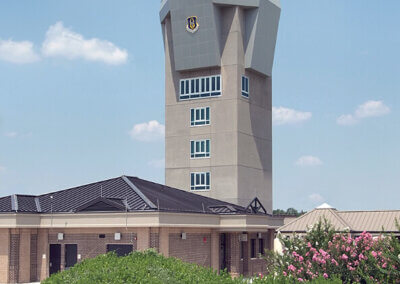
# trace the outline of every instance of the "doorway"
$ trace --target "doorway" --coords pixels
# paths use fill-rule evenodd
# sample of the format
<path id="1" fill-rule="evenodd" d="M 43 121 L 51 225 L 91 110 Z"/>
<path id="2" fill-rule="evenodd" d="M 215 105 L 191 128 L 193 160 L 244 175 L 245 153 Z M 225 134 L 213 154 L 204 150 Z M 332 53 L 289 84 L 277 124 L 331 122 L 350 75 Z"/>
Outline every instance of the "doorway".
<path id="1" fill-rule="evenodd" d="M 61 263 L 61 244 L 50 244 L 50 248 L 49 265 L 49 271 L 50 275 L 51 275 L 60 271 Z"/>
<path id="2" fill-rule="evenodd" d="M 65 247 L 65 269 L 68 269 L 74 266 L 77 262 L 77 244 L 66 244 Z"/>
<path id="3" fill-rule="evenodd" d="M 227 234 L 225 233 L 221 233 L 220 236 L 220 249 L 219 253 L 220 253 L 219 257 L 220 263 L 220 270 L 223 270 L 227 268 L 227 247 Z"/>

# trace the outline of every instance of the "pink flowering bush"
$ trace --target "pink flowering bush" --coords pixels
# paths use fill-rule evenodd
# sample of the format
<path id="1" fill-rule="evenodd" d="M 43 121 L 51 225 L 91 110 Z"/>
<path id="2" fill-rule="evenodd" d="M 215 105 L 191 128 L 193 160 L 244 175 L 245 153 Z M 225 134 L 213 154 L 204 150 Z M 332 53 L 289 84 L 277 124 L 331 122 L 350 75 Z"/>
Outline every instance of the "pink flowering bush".
<path id="1" fill-rule="evenodd" d="M 280 238 L 285 248 L 282 256 L 275 254 L 267 256 L 267 268 L 271 275 L 281 275 L 293 279 L 297 282 L 311 281 L 317 279 L 330 279 L 338 277 L 345 283 L 400 283 L 400 241 L 394 236 L 386 236 L 382 235 L 374 238 L 370 233 L 364 232 L 357 237 L 353 237 L 348 233 L 336 233 L 333 227 L 326 220 L 322 220 L 303 236 L 297 236 Z"/>

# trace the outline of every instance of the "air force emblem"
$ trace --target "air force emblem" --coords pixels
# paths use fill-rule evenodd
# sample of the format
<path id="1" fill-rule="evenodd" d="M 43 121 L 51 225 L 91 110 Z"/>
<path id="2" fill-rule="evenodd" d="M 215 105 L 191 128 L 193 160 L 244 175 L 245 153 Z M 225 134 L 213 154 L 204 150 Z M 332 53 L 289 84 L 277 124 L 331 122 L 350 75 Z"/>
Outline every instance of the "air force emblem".
<path id="1" fill-rule="evenodd" d="M 189 32 L 194 33 L 198 30 L 199 26 L 197 19 L 197 16 L 192 16 L 187 18 L 186 30 Z"/>

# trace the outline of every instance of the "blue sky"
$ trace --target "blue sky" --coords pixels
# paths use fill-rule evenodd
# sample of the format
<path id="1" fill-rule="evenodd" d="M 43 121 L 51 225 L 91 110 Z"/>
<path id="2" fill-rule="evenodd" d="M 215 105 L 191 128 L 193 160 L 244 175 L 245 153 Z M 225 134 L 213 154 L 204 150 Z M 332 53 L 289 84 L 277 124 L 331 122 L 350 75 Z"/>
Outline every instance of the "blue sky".
<path id="1" fill-rule="evenodd" d="M 164 155 L 163 131 L 164 117 L 164 59 L 162 39 L 158 16 L 159 1 L 39 1 L 14 1 L 0 1 L 0 196 L 15 193 L 37 194 L 127 174 L 160 182 L 164 181 L 163 159 Z M 274 208 L 292 207 L 308 210 L 326 201 L 339 209 L 399 209 L 400 191 L 400 32 L 400 2 L 395 0 L 381 2 L 365 0 L 308 1 L 282 0 L 282 9 L 273 74 L 273 97 L 274 113 L 273 148 Z"/>

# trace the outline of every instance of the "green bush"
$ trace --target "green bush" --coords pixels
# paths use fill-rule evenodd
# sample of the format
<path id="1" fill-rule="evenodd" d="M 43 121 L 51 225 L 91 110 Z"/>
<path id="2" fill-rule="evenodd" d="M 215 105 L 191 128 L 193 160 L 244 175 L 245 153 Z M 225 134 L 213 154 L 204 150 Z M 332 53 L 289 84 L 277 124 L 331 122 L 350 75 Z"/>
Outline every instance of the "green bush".
<path id="1" fill-rule="evenodd" d="M 211 269 L 196 265 L 187 263 L 175 258 L 166 258 L 151 250 L 143 252 L 134 252 L 127 256 L 123 257 L 118 257 L 113 253 L 102 255 L 92 259 L 87 259 L 68 270 L 53 275 L 41 283 L 46 284 L 104 284 L 149 283 L 172 283 L 176 284 L 183 283 L 219 283 L 223 284 L 228 283 L 243 283 L 242 278 L 232 279 L 226 271 L 218 274 Z"/>
<path id="2" fill-rule="evenodd" d="M 54 274 L 49 278 L 42 282 L 42 284 L 110 284 L 147 283 L 156 284 L 160 283 L 183 284 L 195 284 L 199 283 L 210 284 L 263 284 L 267 283 L 278 284 L 287 284 L 298 283 L 297 279 L 291 277 L 275 276 L 256 277 L 251 279 L 236 278 L 232 279 L 230 275 L 225 271 L 218 274 L 211 269 L 196 265 L 187 263 L 175 258 L 166 258 L 152 250 L 148 250 L 144 252 L 134 252 L 127 256 L 123 257 L 117 257 L 115 253 L 110 253 L 91 259 L 87 259 L 68 270 Z M 328 279 L 319 278 L 309 282 L 314 284 L 337 283 L 342 283 L 337 279 Z"/>

